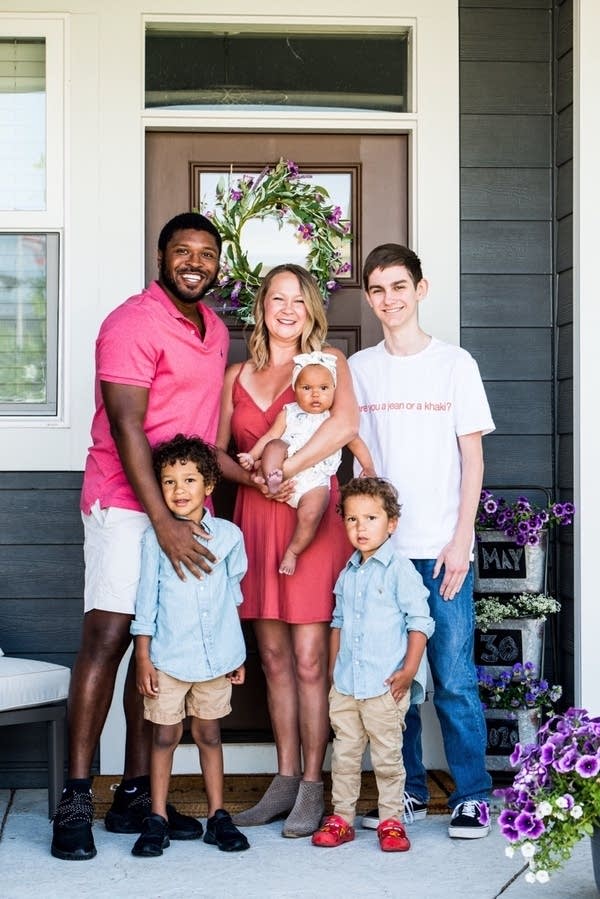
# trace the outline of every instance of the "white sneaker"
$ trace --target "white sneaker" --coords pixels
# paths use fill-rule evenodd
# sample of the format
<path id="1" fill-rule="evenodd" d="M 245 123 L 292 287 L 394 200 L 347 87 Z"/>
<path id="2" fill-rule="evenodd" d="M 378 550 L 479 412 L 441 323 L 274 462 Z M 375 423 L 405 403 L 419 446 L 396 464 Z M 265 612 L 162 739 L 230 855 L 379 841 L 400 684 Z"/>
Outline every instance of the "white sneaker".
<path id="1" fill-rule="evenodd" d="M 403 821 L 404 824 L 409 824 L 419 820 L 423 820 L 427 814 L 427 804 L 422 802 L 409 794 L 404 792 L 404 807 L 405 809 Z M 368 829 L 376 830 L 380 823 L 379 814 L 379 810 L 376 808 L 371 810 L 362 816 L 361 827 Z"/>

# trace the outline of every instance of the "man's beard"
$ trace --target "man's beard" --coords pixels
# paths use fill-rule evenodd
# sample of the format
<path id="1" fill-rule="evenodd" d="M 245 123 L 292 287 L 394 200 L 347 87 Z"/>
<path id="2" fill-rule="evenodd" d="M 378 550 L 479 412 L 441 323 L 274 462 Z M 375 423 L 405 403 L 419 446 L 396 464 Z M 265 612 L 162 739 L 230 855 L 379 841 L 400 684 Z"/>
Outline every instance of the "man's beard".
<path id="1" fill-rule="evenodd" d="M 182 293 L 168 271 L 163 260 L 160 265 L 159 272 L 159 282 L 163 285 L 181 302 L 192 305 L 196 303 L 204 297 L 206 293 L 212 289 L 217 282 L 218 274 L 215 274 L 214 278 L 208 283 L 202 286 L 197 294 L 192 297 Z"/>

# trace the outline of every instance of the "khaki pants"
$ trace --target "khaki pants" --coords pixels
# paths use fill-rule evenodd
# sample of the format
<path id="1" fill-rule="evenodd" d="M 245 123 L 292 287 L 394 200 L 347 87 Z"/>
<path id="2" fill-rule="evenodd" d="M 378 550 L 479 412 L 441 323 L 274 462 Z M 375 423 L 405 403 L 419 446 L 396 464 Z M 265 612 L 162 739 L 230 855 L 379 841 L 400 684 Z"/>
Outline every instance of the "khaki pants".
<path id="1" fill-rule="evenodd" d="M 378 788 L 378 803 L 380 819 L 396 818 L 402 820 L 404 809 L 404 788 L 406 776 L 402 756 L 402 739 L 405 716 L 410 703 L 409 691 L 397 704 L 389 691 L 377 697 L 361 700 L 340 693 L 332 686 L 329 696 L 330 721 L 335 734 L 332 761 L 332 792 L 333 812 L 353 824 L 361 787 L 362 759 L 367 742 L 370 746 L 371 758 Z"/>

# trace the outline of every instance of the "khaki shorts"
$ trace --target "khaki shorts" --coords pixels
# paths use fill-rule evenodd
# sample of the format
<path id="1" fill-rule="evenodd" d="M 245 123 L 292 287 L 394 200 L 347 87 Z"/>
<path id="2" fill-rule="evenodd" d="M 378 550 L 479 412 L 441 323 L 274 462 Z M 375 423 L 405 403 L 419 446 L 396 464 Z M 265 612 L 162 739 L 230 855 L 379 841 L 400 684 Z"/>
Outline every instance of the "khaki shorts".
<path id="1" fill-rule="evenodd" d="M 232 687 L 231 680 L 224 675 L 206 682 L 189 682 L 180 680 L 157 670 L 159 694 L 155 699 L 144 696 L 144 718 L 156 724 L 170 725 L 179 723 L 187 716 L 208 720 L 219 719 L 231 713 L 231 701 Z"/>
<path id="2" fill-rule="evenodd" d="M 144 512 L 111 507 L 102 510 L 97 500 L 88 515 L 82 513 L 84 528 L 84 552 L 85 568 L 84 611 L 99 610 L 134 615 L 137 589 L 140 574 L 141 548 L 142 537 L 151 522 Z"/>

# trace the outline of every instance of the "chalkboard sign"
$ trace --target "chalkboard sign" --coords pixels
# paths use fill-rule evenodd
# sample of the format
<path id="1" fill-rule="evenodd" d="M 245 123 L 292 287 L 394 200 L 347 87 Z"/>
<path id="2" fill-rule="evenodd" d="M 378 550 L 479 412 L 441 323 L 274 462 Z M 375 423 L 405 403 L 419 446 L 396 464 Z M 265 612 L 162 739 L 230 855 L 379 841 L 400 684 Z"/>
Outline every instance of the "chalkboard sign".
<path id="1" fill-rule="evenodd" d="M 479 594 L 489 595 L 494 594 L 507 594 L 525 592 L 541 592 L 545 590 L 548 532 L 544 530 L 539 534 L 539 545 L 520 546 L 500 531 L 483 531 L 478 533 L 474 553 L 474 572 L 475 576 L 474 591 Z"/>
<path id="2" fill-rule="evenodd" d="M 476 629 L 474 646 L 475 664 L 481 666 L 499 666 L 510 667 L 518 662 L 523 662 L 523 633 L 521 628 L 494 630 L 492 625 L 485 633 Z"/>
<path id="3" fill-rule="evenodd" d="M 525 547 L 519 546 L 515 543 L 503 541 L 493 541 L 488 539 L 484 542 L 477 542 L 477 565 L 479 579 L 483 581 L 490 579 L 524 579 L 527 575 L 526 556 Z"/>
<path id="4" fill-rule="evenodd" d="M 519 724 L 517 719 L 511 719 L 503 717 L 494 718 L 490 716 L 492 713 L 488 712 L 486 719 L 487 740 L 486 749 L 486 755 L 491 756 L 510 756 L 519 740 Z"/>

